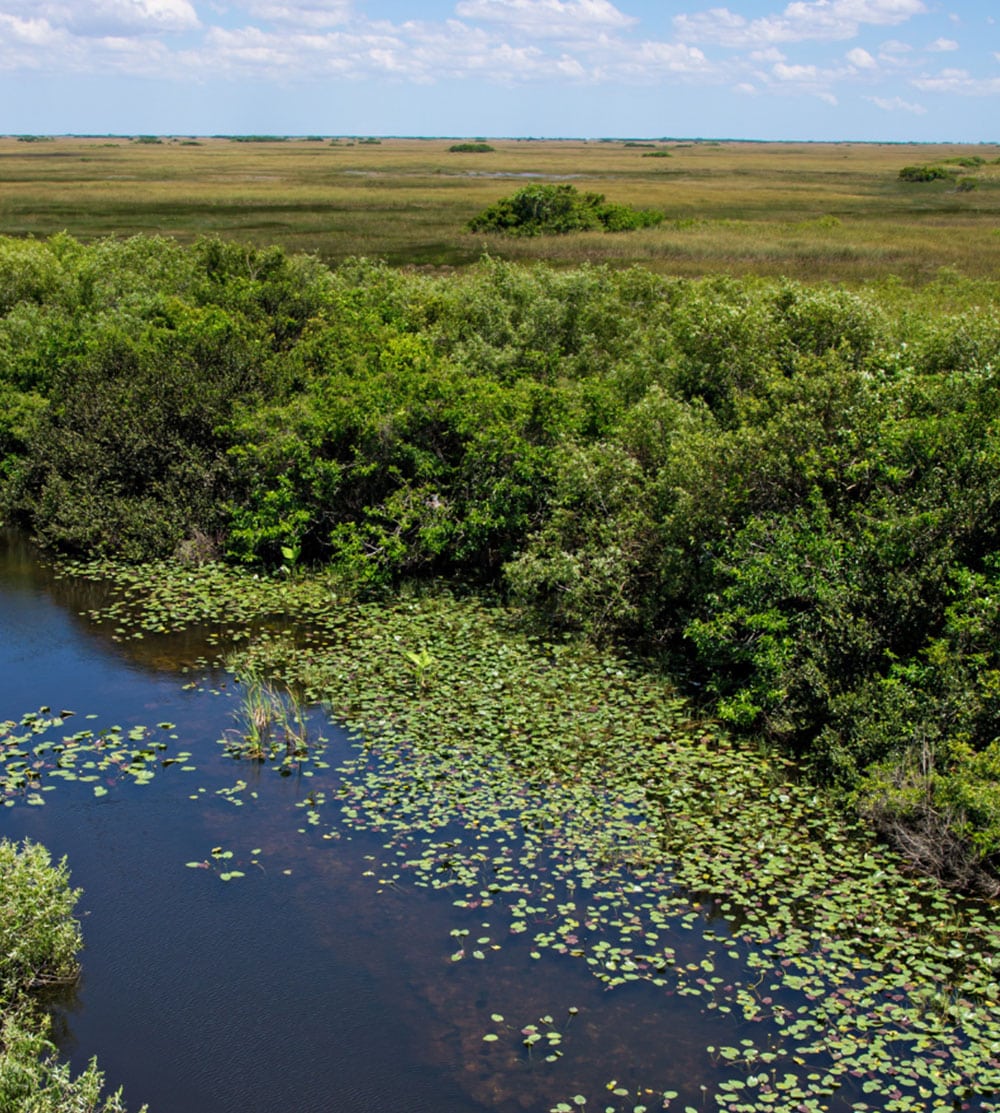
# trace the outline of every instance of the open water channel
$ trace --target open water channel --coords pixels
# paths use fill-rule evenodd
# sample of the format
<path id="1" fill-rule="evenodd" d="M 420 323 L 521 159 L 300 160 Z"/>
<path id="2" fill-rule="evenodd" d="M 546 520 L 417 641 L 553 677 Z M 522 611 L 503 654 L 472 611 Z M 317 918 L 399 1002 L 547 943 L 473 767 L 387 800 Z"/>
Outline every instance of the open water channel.
<path id="1" fill-rule="evenodd" d="M 181 672 L 204 648 L 191 638 L 116 645 L 78 615 L 95 601 L 94 586 L 55 579 L 24 545 L 7 536 L 0 552 L 0 720 L 43 707 L 73 711 L 65 730 L 171 722 L 197 770 L 161 769 L 149 783 L 114 785 L 98 798 L 92 782 L 59 784 L 41 806 L 13 806 L 0 812 L 0 832 L 11 839 L 32 838 L 69 860 L 74 885 L 82 887 L 83 977 L 77 991 L 59 1009 L 62 1048 L 78 1069 L 96 1054 L 110 1082 L 123 1085 L 132 1108 L 145 1101 L 158 1113 L 422 1110 L 457 1113 L 480 1108 L 456 1085 L 457 1049 L 431 1027 L 408 983 L 434 911 L 386 900 L 364 876 L 364 840 L 342 840 L 334 852 L 300 835 L 302 780 L 261 776 L 254 805 L 236 808 L 213 793 L 235 781 L 234 765 L 216 741 L 233 722 L 225 675 L 193 677 Z M 224 884 L 214 869 L 184 868 L 189 860 L 209 860 L 218 845 L 232 851 L 246 877 Z"/>

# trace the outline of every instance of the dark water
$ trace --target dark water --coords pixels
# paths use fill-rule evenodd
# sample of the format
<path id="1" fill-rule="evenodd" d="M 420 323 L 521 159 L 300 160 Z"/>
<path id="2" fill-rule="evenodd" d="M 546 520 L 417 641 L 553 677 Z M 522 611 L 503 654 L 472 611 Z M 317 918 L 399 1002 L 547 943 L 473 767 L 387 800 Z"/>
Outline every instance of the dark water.
<path id="1" fill-rule="evenodd" d="M 77 780 L 62 781 L 50 766 L 37 786 L 0 808 L 0 836 L 38 840 L 70 864 L 73 884 L 82 888 L 83 975 L 78 987 L 52 1005 L 59 1048 L 78 1072 L 96 1055 L 111 1087 L 123 1086 L 129 1107 L 159 1113 L 542 1113 L 554 1110 L 716 1109 L 716 1088 L 751 1082 L 750 1066 L 730 1068 L 713 1053 L 716 1045 L 778 1046 L 782 1035 L 771 1018 L 749 1023 L 739 1007 L 713 1012 L 710 998 L 685 994 L 681 980 L 633 981 L 608 992 L 584 962 L 549 949 L 542 960 L 533 943 L 557 925 L 552 901 L 523 913 L 532 929 L 514 933 L 507 898 L 455 901 L 455 890 L 392 881 L 390 864 L 419 853 L 426 838 L 487 844 L 456 815 L 431 835 L 403 825 L 392 835 L 349 822 L 338 809 L 315 810 L 354 779 L 406 753 L 382 757 L 362 750 L 318 709 L 311 711 L 310 734 L 326 737 L 325 762 L 281 777 L 273 766 L 235 760 L 220 743 L 240 702 L 231 677 L 205 664 L 218 650 L 195 634 L 118 642 L 84 615 L 106 601 L 102 586 L 59 576 L 15 535 L 0 531 L 0 721 L 70 712 L 54 735 L 149 728 L 167 744 L 148 783 L 138 783 L 104 760 L 117 746 L 84 745 L 93 773 L 77 758 Z M 740 929 L 683 893 L 685 929 L 672 922 L 666 930 L 675 971 L 715 970 L 723 1005 L 746 979 Z M 796 1105 L 775 1091 L 767 1108 L 881 1109 L 864 1070 L 842 1071 L 821 1104 Z M 537 1054 L 522 1038 L 536 1020 L 566 1035 L 558 1055 Z M 834 1060 L 824 1047 L 783 1058 L 774 1076 L 795 1064 L 817 1080 Z M 808 1012 L 802 993 L 770 984 L 761 1002 Z M 607 925 L 638 933 L 637 906 L 612 902 Z M 458 926 L 487 951 L 452 962 Z M 565 875 L 556 898 L 576 912 Z M 955 1109 L 995 1108 L 968 1096 Z M 606 907 L 606 890 L 579 905 Z M 627 870 L 619 882 L 642 894 Z M 766 977 L 755 967 L 750 992 Z M 545 871 L 543 854 L 527 868 Z M 244 875 L 225 882 L 221 870 Z"/>
<path id="2" fill-rule="evenodd" d="M 66 728 L 170 721 L 199 770 L 162 769 L 148 785 L 120 785 L 98 800 L 88 785 L 67 784 L 46 795 L 46 806 L 0 809 L 0 833 L 16 839 L 28 836 L 69 859 L 73 883 L 83 888 L 84 976 L 74 998 L 61 1009 L 62 1045 L 77 1069 L 96 1054 L 110 1083 L 123 1085 L 131 1107 L 148 1101 L 154 1113 L 422 1110 L 447 1113 L 480 1109 L 454 1081 L 462 1067 L 420 995 L 409 984 L 420 965 L 419 945 L 399 955 L 399 899 L 379 894 L 362 876 L 368 849 L 360 838 L 316 846 L 300 833 L 302 780 L 259 775 L 258 800 L 238 809 L 213 792 L 254 771 L 225 758 L 216 740 L 232 721 L 232 700 L 208 690 L 184 690 L 189 678 L 168 667 L 198 655 L 197 642 L 142 643 L 139 658 L 88 626 L 76 613 L 94 602 L 92 587 L 54 579 L 9 535 L 0 542 L 0 719 L 14 719 L 43 705 L 77 712 Z M 205 859 L 217 844 L 232 849 L 237 860 L 260 848 L 260 868 L 243 865 L 248 877 L 226 885 L 208 871 L 184 868 L 185 861 Z M 402 924 L 415 944 L 433 930 L 434 908 L 421 909 L 422 925 Z"/>

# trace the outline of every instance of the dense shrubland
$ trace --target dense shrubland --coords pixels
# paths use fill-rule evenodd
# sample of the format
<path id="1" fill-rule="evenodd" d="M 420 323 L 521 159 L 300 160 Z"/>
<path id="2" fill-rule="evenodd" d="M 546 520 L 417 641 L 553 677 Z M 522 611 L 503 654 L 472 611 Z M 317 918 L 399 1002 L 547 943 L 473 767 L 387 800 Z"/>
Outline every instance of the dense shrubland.
<path id="1" fill-rule="evenodd" d="M 939 287 L 916 293 L 891 284 L 874 293 L 751 280 L 670 281 L 638 269 L 527 269 L 486 259 L 469 274 L 438 279 L 357 261 L 331 272 L 311 259 L 206 240 L 189 250 L 160 239 L 106 241 L 87 247 L 59 236 L 49 242 L 0 242 L 0 475 L 4 513 L 53 547 L 131 557 L 218 557 L 269 568 L 318 563 L 362 591 L 390 587 L 405 579 L 448 576 L 502 591 L 534 621 L 656 654 L 728 724 L 793 751 L 927 866 L 965 880 L 1000 861 L 1000 559 L 999 314 L 995 288 L 944 276 Z"/>

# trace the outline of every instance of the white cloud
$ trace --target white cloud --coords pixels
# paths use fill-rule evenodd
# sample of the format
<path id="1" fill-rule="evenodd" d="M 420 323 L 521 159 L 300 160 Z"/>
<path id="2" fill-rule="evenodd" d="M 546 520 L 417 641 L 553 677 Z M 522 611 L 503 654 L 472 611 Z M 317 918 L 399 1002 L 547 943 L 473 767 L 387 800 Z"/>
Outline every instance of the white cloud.
<path id="1" fill-rule="evenodd" d="M 196 11 L 188 0 L 50 0 L 3 0 L 2 6 L 6 15 L 45 20 L 54 28 L 64 29 L 75 35 L 100 37 L 133 34 L 182 32 L 196 29 L 201 26 Z"/>
<path id="2" fill-rule="evenodd" d="M 478 25 L 468 19 L 392 21 L 366 19 L 351 10 L 351 0 L 228 0 L 203 8 L 216 24 L 202 27 L 188 0 L 0 0 L 0 67 L 7 71 L 134 73 L 177 80 L 251 79 L 287 85 L 332 77 L 363 79 L 392 78 L 426 85 L 442 79 L 474 77 L 499 84 L 560 80 L 565 82 L 649 85 L 665 79 L 722 80 L 697 46 L 667 41 L 642 40 L 624 32 L 636 22 L 606 0 L 461 0 L 459 11 L 483 18 Z M 200 31 L 178 48 L 168 42 L 166 31 Z"/>
<path id="3" fill-rule="evenodd" d="M 887 98 L 873 96 L 865 98 L 881 109 L 888 112 L 903 111 L 918 115 L 925 115 L 928 109 L 918 103 L 905 101 L 899 96 Z"/>
<path id="4" fill-rule="evenodd" d="M 251 18 L 265 22 L 303 28 L 322 28 L 343 24 L 349 20 L 352 13 L 350 0 L 277 0 L 249 0 L 244 5 Z"/>
<path id="5" fill-rule="evenodd" d="M 974 96 L 991 96 L 1000 94 L 1000 77 L 990 78 L 975 78 L 963 69 L 946 69 L 934 76 L 925 76 L 913 79 L 912 84 L 923 91 L 928 92 Z"/>
<path id="6" fill-rule="evenodd" d="M 555 69 L 563 76 L 575 79 L 582 79 L 586 77 L 586 71 L 582 64 L 576 59 L 568 56 L 564 56 L 555 62 Z"/>
<path id="7" fill-rule="evenodd" d="M 456 14 L 463 19 L 498 24 L 536 37 L 581 38 L 594 29 L 623 29 L 635 23 L 635 19 L 624 14 L 607 0 L 460 0 L 456 7 Z"/>
<path id="8" fill-rule="evenodd" d="M 856 37 L 862 25 L 896 25 L 926 11 L 924 0 L 792 0 L 780 15 L 768 15 L 751 21 L 725 7 L 691 15 L 683 14 L 674 17 L 674 25 L 680 37 L 687 41 L 716 43 L 723 46 L 740 48 L 810 40 L 842 40 Z"/>
<path id="9" fill-rule="evenodd" d="M 783 63 L 778 63 L 772 67 L 772 74 L 780 81 L 813 82 L 817 79 L 819 72 L 815 65 L 790 65 Z"/>
<path id="10" fill-rule="evenodd" d="M 500 84 L 551 80 L 555 76 L 579 82 L 618 80 L 645 84 L 666 74 L 692 73 L 705 64 L 700 50 L 671 44 L 646 43 L 633 46 L 609 41 L 600 53 L 601 64 L 597 67 L 584 51 L 582 56 L 566 51 L 554 56 L 535 44 L 512 44 L 461 21 L 451 20 L 444 24 L 412 22 L 394 26 L 388 23 L 351 25 L 348 29 L 309 34 L 295 34 L 251 27 L 232 30 L 213 28 L 205 37 L 204 48 L 187 56 L 189 68 L 205 75 L 260 76 L 291 81 L 305 81 L 329 75 L 355 79 L 390 78 L 428 85 L 441 78 L 479 78 Z"/>
<path id="11" fill-rule="evenodd" d="M 643 42 L 635 53 L 635 61 L 654 76 L 657 72 L 668 71 L 674 73 L 704 72 L 708 67 L 708 63 L 705 55 L 700 49 L 684 45 L 658 42 Z"/>
<path id="12" fill-rule="evenodd" d="M 934 52 L 949 52 L 959 50 L 959 45 L 957 41 L 943 38 L 938 38 L 928 46 L 928 50 Z"/>
<path id="13" fill-rule="evenodd" d="M 786 56 L 782 51 L 775 47 L 770 47 L 750 52 L 749 56 L 752 61 L 760 63 L 778 62 L 786 60 Z"/>
<path id="14" fill-rule="evenodd" d="M 676 29 L 693 31 L 692 38 L 642 39 L 634 20 L 609 0 L 457 0 L 453 19 L 392 21 L 367 18 L 354 0 L 202 0 L 202 24 L 191 0 L 0 0 L 0 69 L 58 73 L 141 74 L 177 80 L 244 79 L 289 85 L 333 78 L 394 81 L 425 85 L 444 80 L 477 79 L 498 85 L 560 82 L 564 85 L 715 85 L 737 96 L 808 96 L 833 105 L 846 84 L 871 86 L 906 66 L 927 65 L 930 55 L 894 38 L 875 49 L 849 43 L 831 49 L 827 58 L 804 56 L 786 45 L 808 40 L 841 41 L 868 25 L 889 28 L 925 10 L 925 0 L 791 0 L 778 13 L 751 20 L 724 7 L 676 17 Z M 957 69 L 923 73 L 912 85 L 929 92 L 984 96 L 1000 92 L 1000 79 L 983 81 Z M 871 103 L 885 111 L 924 113 L 923 107 L 891 95 L 903 88 L 899 84 Z M 747 51 L 717 61 L 699 42 L 745 46 Z M 179 46 L 170 34 L 194 31 Z M 952 49 L 940 38 L 932 49 Z"/>
<path id="15" fill-rule="evenodd" d="M 16 44 L 35 47 L 42 47 L 50 45 L 57 37 L 57 33 L 46 19 L 21 19 L 10 15 L 0 14 L 0 33 L 5 41 L 5 45 Z"/>
<path id="16" fill-rule="evenodd" d="M 866 50 L 857 46 L 846 54 L 847 60 L 854 66 L 860 69 L 870 70 L 878 68 L 878 64 L 875 58 Z"/>
<path id="17" fill-rule="evenodd" d="M 67 21 L 67 28 L 76 33 L 106 35 L 151 32 L 179 32 L 191 30 L 200 26 L 200 22 L 193 6 L 186 0 L 97 0 L 92 4 L 80 5 Z"/>

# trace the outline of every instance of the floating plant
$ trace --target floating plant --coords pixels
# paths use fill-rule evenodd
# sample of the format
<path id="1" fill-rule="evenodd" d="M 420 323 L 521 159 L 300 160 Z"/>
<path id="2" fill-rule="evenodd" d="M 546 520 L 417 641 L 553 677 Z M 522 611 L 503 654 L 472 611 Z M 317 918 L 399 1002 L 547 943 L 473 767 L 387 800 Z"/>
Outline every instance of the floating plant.
<path id="1" fill-rule="evenodd" d="M 441 942 L 441 959 L 457 972 L 483 967 L 511 948 L 530 961 L 576 961 L 610 994 L 632 987 L 689 1003 L 715 1022 L 717 1036 L 704 1051 L 714 1070 L 709 1087 L 674 1077 L 610 1085 L 604 1093 L 565 1092 L 552 1109 L 715 1108 L 732 1112 L 829 1109 L 950 1112 L 1000 1109 L 1000 932 L 993 913 L 904 870 L 891 854 L 843 816 L 785 760 L 738 744 L 712 725 L 699 722 L 665 680 L 636 663 L 566 640 L 547 641 L 524 635 L 504 612 L 442 593 L 385 605 L 344 603 L 323 579 L 304 576 L 267 580 L 213 566 L 181 570 L 171 565 L 126 570 L 102 563 L 74 570 L 118 583 L 118 599 L 94 616 L 124 637 L 209 622 L 235 670 L 302 693 L 354 734 L 353 754 L 309 769 L 322 776 L 299 805 L 304 835 L 334 842 L 351 832 L 373 832 L 382 842 L 367 871 L 380 890 L 420 889 L 451 900 L 455 927 Z M 49 772 L 62 767 L 79 776 L 88 761 L 138 782 L 163 759 L 155 741 L 121 731 L 51 747 L 54 724 L 24 719 L 3 734 L 6 804 L 40 795 Z M 488 1013 L 476 1038 L 490 1056 L 518 1044 L 538 1070 L 560 1070 L 570 1048 L 571 1012 L 557 1025 L 554 1010 L 519 1025 Z M 74 745 L 86 748 L 85 761 L 59 762 Z M 239 877 L 212 853 L 200 864 Z M 236 802 L 246 787 L 238 781 L 223 797 Z M 40 734 L 51 741 L 36 755 Z"/>

